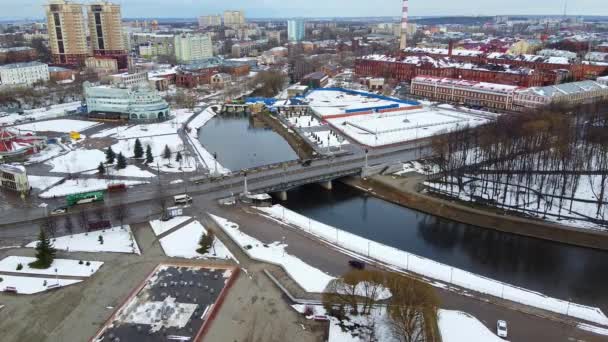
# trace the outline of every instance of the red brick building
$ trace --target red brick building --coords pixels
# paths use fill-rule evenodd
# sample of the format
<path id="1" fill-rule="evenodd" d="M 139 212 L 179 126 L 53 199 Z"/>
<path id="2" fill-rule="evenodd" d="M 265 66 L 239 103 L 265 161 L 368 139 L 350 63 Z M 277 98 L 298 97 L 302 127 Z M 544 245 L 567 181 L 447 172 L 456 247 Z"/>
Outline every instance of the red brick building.
<path id="1" fill-rule="evenodd" d="M 28 47 L 16 47 L 12 48 L 0 48 L 0 64 L 6 64 L 28 62 L 37 60 L 37 53 L 35 49 Z"/>
<path id="2" fill-rule="evenodd" d="M 211 58 L 203 62 L 186 65 L 179 67 L 176 76 L 176 85 L 179 87 L 194 88 L 200 85 L 211 83 L 211 78 L 214 74 L 223 73 L 229 74 L 234 78 L 242 77 L 248 75 L 251 69 L 250 65 L 246 63 L 240 63 L 232 61 L 227 61 L 217 58 Z"/>

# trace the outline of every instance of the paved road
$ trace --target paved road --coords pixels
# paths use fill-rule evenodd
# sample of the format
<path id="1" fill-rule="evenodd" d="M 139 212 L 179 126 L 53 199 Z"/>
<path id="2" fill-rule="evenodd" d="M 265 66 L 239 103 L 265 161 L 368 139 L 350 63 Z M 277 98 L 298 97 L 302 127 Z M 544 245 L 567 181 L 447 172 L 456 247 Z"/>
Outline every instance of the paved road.
<path id="1" fill-rule="evenodd" d="M 247 171 L 248 191 L 257 192 L 277 191 L 302 185 L 359 173 L 364 166 L 366 160 L 362 154 L 343 154 L 328 157 L 314 161 L 310 167 L 304 167 L 299 163 L 295 162 L 286 167 L 269 168 L 263 167 Z M 242 193 L 244 189 L 245 176 L 241 173 L 233 173 L 222 179 L 200 184 L 191 184 L 187 181 L 181 184 L 171 184 L 175 176 L 166 179 L 162 179 L 148 186 L 139 186 L 122 193 L 109 194 L 105 199 L 105 203 L 90 205 L 86 208 L 113 207 L 123 204 L 133 205 L 145 202 L 158 202 L 159 198 L 170 198 L 175 195 L 185 192 L 195 195 L 204 195 L 208 198 L 216 199 Z M 429 154 L 429 149 L 420 149 L 418 145 L 405 145 L 399 147 L 370 151 L 369 158 L 369 164 L 395 163 L 397 161 L 407 161 L 419 159 L 421 155 Z M 44 208 L 4 209 L 0 214 L 0 227 L 19 223 L 30 222 L 43 218 L 46 212 Z M 62 199 L 52 199 L 46 202 L 51 209 L 64 203 Z"/>

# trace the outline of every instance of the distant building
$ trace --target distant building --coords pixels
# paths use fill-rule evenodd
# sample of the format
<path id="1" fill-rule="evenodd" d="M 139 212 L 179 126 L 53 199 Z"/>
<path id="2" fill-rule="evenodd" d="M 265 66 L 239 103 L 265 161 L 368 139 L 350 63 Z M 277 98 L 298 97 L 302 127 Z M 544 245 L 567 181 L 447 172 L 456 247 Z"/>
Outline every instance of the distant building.
<path id="1" fill-rule="evenodd" d="M 0 48 L 0 64 L 20 63 L 33 61 L 37 59 L 37 54 L 36 50 L 30 47 L 14 47 L 12 48 Z"/>
<path id="2" fill-rule="evenodd" d="M 149 42 L 138 47 L 139 51 L 138 51 L 140 56 L 145 58 L 149 58 L 157 56 L 168 56 L 173 55 L 175 51 L 173 49 L 173 44 L 169 45 L 164 44 L 160 43 Z"/>
<path id="3" fill-rule="evenodd" d="M 50 80 L 55 82 L 58 83 L 69 83 L 74 81 L 76 76 L 76 70 L 60 67 L 56 67 L 50 66 L 49 69 Z"/>
<path id="4" fill-rule="evenodd" d="M 123 88 L 103 86 L 93 87 L 89 83 L 85 83 L 84 85 L 87 110 L 90 116 L 95 118 L 133 120 L 141 120 L 152 121 L 168 119 L 170 115 L 168 103 L 158 94 L 156 90 L 152 89 L 147 86 L 128 88 Z"/>
<path id="5" fill-rule="evenodd" d="M 231 10 L 227 10 L 225 11 L 224 12 L 224 25 L 230 27 L 241 26 L 245 25 L 245 16 L 244 11 L 240 10 L 239 11 Z"/>
<path id="6" fill-rule="evenodd" d="M 175 36 L 174 40 L 175 54 L 178 62 L 183 63 L 187 63 L 208 58 L 213 56 L 213 47 L 211 39 L 208 35 L 200 35 L 183 34 Z"/>
<path id="7" fill-rule="evenodd" d="M 210 81 L 211 85 L 217 88 L 223 88 L 226 83 L 230 82 L 232 78 L 230 74 L 224 73 L 218 73 L 212 76 Z"/>
<path id="8" fill-rule="evenodd" d="M 0 66 L 0 85 L 5 86 L 17 86 L 19 85 L 30 86 L 37 82 L 42 81 L 44 82 L 49 81 L 50 77 L 49 72 L 48 65 L 40 62 L 29 62 L 25 63 L 17 63 Z"/>
<path id="9" fill-rule="evenodd" d="M 514 106 L 521 108 L 535 108 L 551 104 L 565 103 L 571 105 L 590 103 L 608 99 L 608 86 L 594 81 L 582 81 L 578 82 L 566 83 L 558 85 L 542 87 L 535 87 L 520 91 L 515 94 L 514 102 Z"/>
<path id="10" fill-rule="evenodd" d="M 564 50 L 550 49 L 544 49 L 539 51 L 535 54 L 542 56 L 549 57 L 564 57 L 572 61 L 573 60 L 577 59 L 578 55 L 574 52 Z"/>
<path id="11" fill-rule="evenodd" d="M 219 15 L 210 15 L 206 16 L 200 16 L 198 20 L 199 28 L 204 28 L 216 26 L 221 26 L 222 24 L 222 17 Z"/>
<path id="12" fill-rule="evenodd" d="M 183 65 L 178 68 L 176 78 L 176 85 L 179 87 L 194 88 L 200 85 L 209 84 L 211 83 L 211 77 L 218 73 L 225 73 L 230 74 L 233 79 L 249 75 L 251 68 L 250 63 L 231 60 L 227 60 L 217 57 L 213 57 L 187 65 Z"/>
<path id="13" fill-rule="evenodd" d="M 87 45 L 85 27 L 85 22 L 82 8 L 82 4 L 69 2 L 64 0 L 50 0 L 46 6 L 45 4 L 49 37 L 49 43 L 54 64 L 80 66 L 84 64 L 89 52 Z"/>
<path id="14" fill-rule="evenodd" d="M 2 164 L 0 167 L 0 186 L 7 189 L 18 192 L 28 192 L 30 189 L 30 187 L 25 167 L 18 165 Z"/>
<path id="15" fill-rule="evenodd" d="M 85 64 L 87 68 L 92 70 L 100 75 L 105 75 L 114 73 L 118 72 L 118 63 L 115 59 L 108 57 L 101 57 L 90 57 L 85 60 Z"/>
<path id="16" fill-rule="evenodd" d="M 605 77 L 598 77 L 596 81 L 600 84 L 608 86 L 608 76 L 603 76 Z"/>
<path id="17" fill-rule="evenodd" d="M 303 77 L 301 81 L 300 82 L 301 85 L 305 85 L 312 89 L 319 88 L 321 88 L 327 85 L 329 81 L 329 77 L 323 72 L 313 72 Z"/>
<path id="18" fill-rule="evenodd" d="M 114 85 L 126 87 L 141 86 L 148 84 L 148 72 L 140 72 L 138 73 L 123 73 L 119 74 L 111 75 L 112 82 Z"/>
<path id="19" fill-rule="evenodd" d="M 411 85 L 411 93 L 431 100 L 454 103 L 472 106 L 478 106 L 491 109 L 512 110 L 516 91 L 523 89 L 523 88 L 516 86 L 471 81 L 455 79 L 420 76 L 413 79 Z"/>
<path id="20" fill-rule="evenodd" d="M 266 31 L 266 36 L 269 42 L 275 41 L 277 44 L 281 44 L 281 31 Z"/>
<path id="21" fill-rule="evenodd" d="M 608 52 L 590 52 L 585 55 L 585 60 L 593 62 L 608 62 Z"/>
<path id="22" fill-rule="evenodd" d="M 293 20 L 288 20 L 287 24 L 288 30 L 288 40 L 293 42 L 296 41 L 302 41 L 305 37 L 305 24 L 303 19 L 295 19 Z"/>
<path id="23" fill-rule="evenodd" d="M 119 69 L 124 69 L 128 68 L 128 57 L 122 32 L 122 28 L 121 9 L 120 5 L 111 3 L 107 1 L 98 1 L 87 5 L 88 26 L 90 34 L 90 39 L 93 55 L 98 56 L 105 56 L 117 59 Z"/>

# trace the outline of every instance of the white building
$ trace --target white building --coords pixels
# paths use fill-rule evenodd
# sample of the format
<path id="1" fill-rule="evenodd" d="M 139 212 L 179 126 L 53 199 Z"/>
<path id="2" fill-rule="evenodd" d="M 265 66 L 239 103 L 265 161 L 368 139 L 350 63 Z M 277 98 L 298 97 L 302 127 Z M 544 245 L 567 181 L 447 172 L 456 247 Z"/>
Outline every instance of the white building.
<path id="1" fill-rule="evenodd" d="M 574 52 L 564 50 L 550 49 L 544 49 L 539 51 L 535 54 L 542 56 L 549 57 L 564 57 L 570 59 L 568 60 L 573 60 L 577 59 L 577 54 Z"/>
<path id="2" fill-rule="evenodd" d="M 514 107 L 529 108 L 535 108 L 550 104 L 563 103 L 573 105 L 577 104 L 590 103 L 601 100 L 608 99 L 608 86 L 594 81 L 582 81 L 550 86 L 529 88 L 515 93 L 514 102 Z"/>
<path id="3" fill-rule="evenodd" d="M 39 81 L 49 81 L 50 77 L 48 65 L 40 62 L 29 62 L 27 63 L 17 63 L 0 66 L 0 85 L 5 86 L 10 86 L 23 85 L 30 86 Z"/>
<path id="4" fill-rule="evenodd" d="M 123 73 L 119 74 L 111 75 L 112 83 L 115 85 L 119 85 L 127 87 L 131 87 L 140 85 L 144 85 L 148 84 L 148 72 L 131 73 L 127 73 Z"/>
<path id="5" fill-rule="evenodd" d="M 596 81 L 600 84 L 608 86 L 608 76 L 603 76 L 605 77 L 598 77 Z"/>
<path id="6" fill-rule="evenodd" d="M 287 24 L 288 28 L 288 40 L 291 41 L 302 41 L 305 37 L 305 24 L 303 20 L 301 19 L 295 19 L 293 20 L 288 20 Z"/>
<path id="7" fill-rule="evenodd" d="M 26 192 L 30 190 L 30 187 L 25 167 L 18 165 L 2 164 L 0 167 L 0 186 L 7 189 L 14 191 L 21 192 Z"/>
<path id="8" fill-rule="evenodd" d="M 244 11 L 241 11 L 227 10 L 225 11 L 224 12 L 224 25 L 227 26 L 232 27 L 237 26 L 241 26 L 245 25 L 245 16 Z"/>
<path id="9" fill-rule="evenodd" d="M 200 28 L 204 28 L 212 26 L 221 26 L 222 24 L 222 17 L 219 15 L 210 15 L 206 16 L 203 16 L 199 17 L 198 21 L 199 25 Z"/>
<path id="10" fill-rule="evenodd" d="M 201 35 L 181 34 L 174 37 L 175 55 L 178 61 L 187 63 L 193 61 L 205 59 L 213 56 L 213 47 L 211 39 L 208 35 Z"/>
<path id="11" fill-rule="evenodd" d="M 98 117 L 103 117 L 112 119 L 147 120 L 163 120 L 169 117 L 169 105 L 156 91 L 147 86 L 128 88 L 122 88 L 103 86 L 93 87 L 87 81 L 84 86 L 88 114 Z"/>

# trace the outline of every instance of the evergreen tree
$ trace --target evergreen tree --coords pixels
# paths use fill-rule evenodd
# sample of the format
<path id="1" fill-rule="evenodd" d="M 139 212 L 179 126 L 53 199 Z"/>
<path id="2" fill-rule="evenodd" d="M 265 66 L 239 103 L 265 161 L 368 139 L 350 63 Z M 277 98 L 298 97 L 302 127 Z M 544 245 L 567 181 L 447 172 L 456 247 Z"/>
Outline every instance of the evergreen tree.
<path id="1" fill-rule="evenodd" d="M 104 175 L 106 172 L 105 166 L 104 166 L 103 162 L 100 162 L 100 163 L 97 169 L 99 174 L 102 175 Z"/>
<path id="2" fill-rule="evenodd" d="M 154 161 L 154 158 L 152 154 L 152 150 L 150 146 L 151 145 L 147 145 L 146 150 L 146 163 L 150 164 L 151 163 Z"/>
<path id="3" fill-rule="evenodd" d="M 175 161 L 179 163 L 180 162 L 181 162 L 183 158 L 181 152 L 178 151 L 176 155 L 176 157 Z"/>
<path id="4" fill-rule="evenodd" d="M 115 160 L 116 156 L 115 152 L 113 151 L 111 147 L 109 147 L 106 152 L 106 163 L 109 164 L 113 164 Z"/>
<path id="5" fill-rule="evenodd" d="M 144 150 L 142 145 L 139 139 L 138 138 L 135 140 L 134 151 L 134 158 L 142 158 L 144 155 Z"/>
<path id="6" fill-rule="evenodd" d="M 165 145 L 164 151 L 163 154 L 163 158 L 166 159 L 170 159 L 171 157 L 171 153 L 172 155 L 170 148 L 169 149 L 168 145 Z"/>
<path id="7" fill-rule="evenodd" d="M 214 239 L 214 235 L 212 231 L 208 231 L 208 233 L 202 235 L 199 241 L 199 245 L 200 247 L 196 251 L 200 254 L 204 254 L 208 253 L 210 248 L 212 247 Z"/>
<path id="8" fill-rule="evenodd" d="M 33 268 L 44 269 L 49 268 L 53 262 L 56 254 L 56 250 L 53 245 L 50 239 L 47 235 L 44 229 L 40 229 L 39 237 L 38 238 L 39 242 L 37 244 L 35 249 L 36 251 L 36 260 L 28 265 Z"/>
<path id="9" fill-rule="evenodd" d="M 116 168 L 117 170 L 124 169 L 126 168 L 127 164 L 126 158 L 124 157 L 122 153 L 119 153 L 117 157 L 117 163 Z"/>

